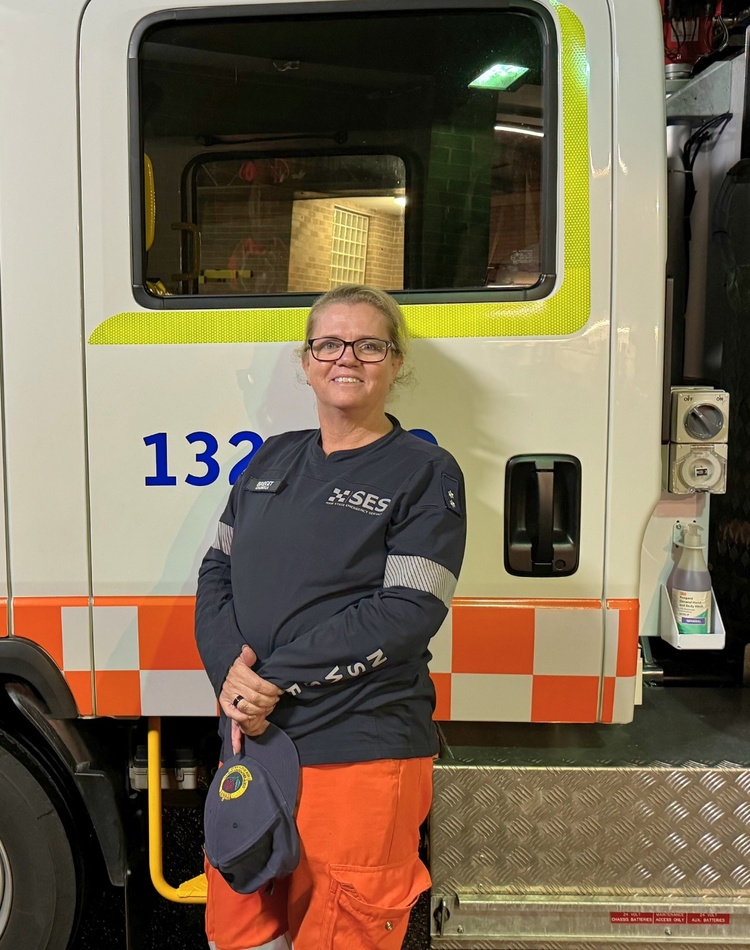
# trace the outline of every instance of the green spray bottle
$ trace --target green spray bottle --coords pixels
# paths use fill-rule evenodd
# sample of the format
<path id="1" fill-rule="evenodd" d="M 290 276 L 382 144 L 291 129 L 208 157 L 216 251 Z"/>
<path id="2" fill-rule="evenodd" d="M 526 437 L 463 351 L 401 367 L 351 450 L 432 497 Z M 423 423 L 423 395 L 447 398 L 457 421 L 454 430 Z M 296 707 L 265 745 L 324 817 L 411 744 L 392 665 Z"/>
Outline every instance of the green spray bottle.
<path id="1" fill-rule="evenodd" d="M 711 598 L 711 579 L 703 553 L 700 535 L 701 528 L 696 522 L 691 522 L 684 528 L 680 556 L 667 581 L 667 585 L 679 634 L 710 634 L 712 609 Z"/>

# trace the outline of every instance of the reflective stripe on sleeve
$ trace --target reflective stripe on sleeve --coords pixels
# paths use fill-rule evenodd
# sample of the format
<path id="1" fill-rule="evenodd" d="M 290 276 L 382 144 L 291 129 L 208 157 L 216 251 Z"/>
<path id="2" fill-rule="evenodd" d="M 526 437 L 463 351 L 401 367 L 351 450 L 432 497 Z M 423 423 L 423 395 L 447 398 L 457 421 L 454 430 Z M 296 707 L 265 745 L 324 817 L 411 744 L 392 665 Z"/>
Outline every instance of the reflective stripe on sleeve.
<path id="1" fill-rule="evenodd" d="M 458 579 L 446 568 L 440 564 L 431 560 L 416 556 L 388 555 L 386 563 L 383 587 L 387 588 L 399 586 L 430 593 L 449 607 Z"/>
<path id="2" fill-rule="evenodd" d="M 224 523 L 219 520 L 217 528 L 217 534 L 212 546 L 221 551 L 228 556 L 231 556 L 231 551 L 233 535 L 233 527 Z"/>

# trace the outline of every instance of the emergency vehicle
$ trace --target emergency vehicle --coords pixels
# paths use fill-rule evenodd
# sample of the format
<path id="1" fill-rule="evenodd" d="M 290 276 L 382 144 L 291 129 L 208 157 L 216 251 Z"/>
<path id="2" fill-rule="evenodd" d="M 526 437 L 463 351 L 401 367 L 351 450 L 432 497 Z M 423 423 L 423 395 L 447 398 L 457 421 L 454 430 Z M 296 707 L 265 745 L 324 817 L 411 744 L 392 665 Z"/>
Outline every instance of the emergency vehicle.
<path id="1" fill-rule="evenodd" d="M 178 796 L 205 786 L 213 761 L 217 703 L 195 648 L 192 623 L 196 574 L 231 485 L 268 435 L 317 424 L 295 353 L 312 299 L 340 282 L 367 282 L 395 292 L 409 321 L 416 382 L 390 406 L 405 427 L 450 449 L 466 473 L 469 539 L 456 599 L 431 651 L 444 753 L 437 764 L 430 834 L 430 945 L 436 948 L 685 947 L 750 945 L 750 781 L 739 691 L 641 689 L 644 677 L 661 677 L 649 643 L 662 643 L 669 663 L 716 654 L 726 640 L 719 609 L 703 638 L 678 633 L 665 588 L 682 526 L 709 523 L 709 495 L 726 489 L 728 394 L 700 362 L 712 332 L 682 317 L 707 285 L 708 200 L 739 155 L 745 79 L 741 13 L 721 19 L 721 4 L 664 5 L 648 0 L 194 0 L 0 0 L 0 285 L 2 365 L 0 720 L 0 949 L 63 950 L 74 937 L 92 875 L 124 887 L 141 840 L 132 813 L 148 804 L 151 875 L 160 895 L 179 904 L 204 901 L 203 878 L 167 882 L 161 862 L 162 787 Z M 694 203 L 706 223 L 665 281 L 668 223 L 665 100 L 673 165 L 684 183 L 688 151 L 706 177 Z M 664 97 L 664 42 L 673 67 Z M 716 59 L 690 76 L 691 64 L 709 53 Z"/>

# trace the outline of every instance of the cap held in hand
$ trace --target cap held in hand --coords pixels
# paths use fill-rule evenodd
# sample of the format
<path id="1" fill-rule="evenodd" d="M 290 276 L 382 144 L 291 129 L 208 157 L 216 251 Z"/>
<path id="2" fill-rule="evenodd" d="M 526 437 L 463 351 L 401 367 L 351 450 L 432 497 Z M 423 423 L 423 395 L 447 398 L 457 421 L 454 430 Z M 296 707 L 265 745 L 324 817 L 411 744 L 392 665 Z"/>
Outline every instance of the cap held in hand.
<path id="1" fill-rule="evenodd" d="M 209 863 L 220 872 L 232 889 L 240 893 L 252 893 L 274 880 L 287 876 L 295 869 L 299 861 L 300 848 L 294 813 L 299 782 L 299 762 L 296 749 L 290 738 L 276 726 L 269 724 L 265 732 L 256 738 L 245 737 L 241 752 L 226 758 L 211 782 L 204 810 L 205 851 Z M 231 752 L 231 739 L 224 742 L 225 750 Z M 226 731 L 228 737 L 230 724 L 227 720 Z"/>

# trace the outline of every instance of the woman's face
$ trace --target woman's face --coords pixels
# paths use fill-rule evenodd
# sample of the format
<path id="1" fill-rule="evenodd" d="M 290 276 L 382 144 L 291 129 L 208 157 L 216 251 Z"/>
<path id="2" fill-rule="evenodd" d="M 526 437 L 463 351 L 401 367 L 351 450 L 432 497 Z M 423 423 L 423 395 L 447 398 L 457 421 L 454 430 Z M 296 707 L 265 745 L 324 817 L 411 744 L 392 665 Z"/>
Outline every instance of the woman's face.
<path id="1" fill-rule="evenodd" d="M 320 410 L 334 409 L 359 415 L 384 412 L 385 402 L 392 384 L 404 360 L 389 350 L 384 361 L 379 363 L 365 363 L 356 358 L 351 347 L 346 347 L 343 354 L 334 362 L 321 362 L 314 359 L 308 350 L 305 354 L 302 365 L 309 383 L 314 390 Z M 391 340 L 386 317 L 372 305 L 364 303 L 332 303 L 317 315 L 311 337 L 336 337 L 347 342 L 369 337 Z"/>

